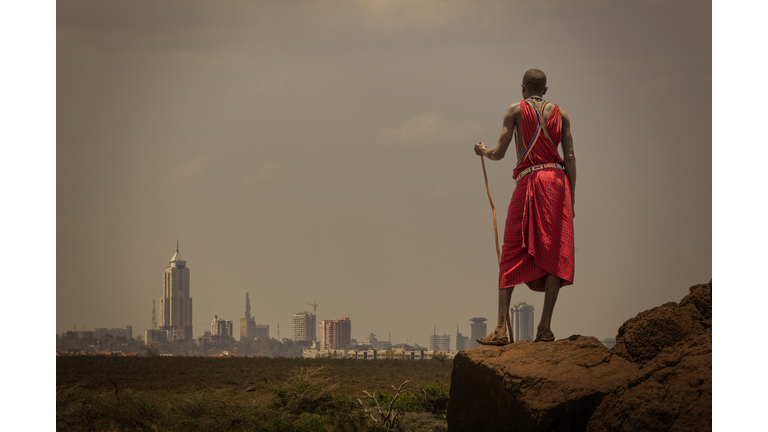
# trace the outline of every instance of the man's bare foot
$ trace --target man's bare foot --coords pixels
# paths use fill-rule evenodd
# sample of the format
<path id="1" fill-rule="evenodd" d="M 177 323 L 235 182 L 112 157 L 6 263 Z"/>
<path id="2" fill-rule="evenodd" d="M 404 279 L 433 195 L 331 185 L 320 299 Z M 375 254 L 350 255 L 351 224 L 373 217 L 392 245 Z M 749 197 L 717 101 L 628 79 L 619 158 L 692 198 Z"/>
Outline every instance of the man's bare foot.
<path id="1" fill-rule="evenodd" d="M 537 336 L 534 342 L 551 342 L 555 340 L 555 339 L 554 335 L 550 329 L 544 329 L 540 331 L 539 331 Z"/>
<path id="2" fill-rule="evenodd" d="M 511 343 L 507 337 L 505 329 L 502 327 L 497 327 L 489 336 L 476 339 L 478 343 L 483 345 L 498 346 L 502 346 Z"/>

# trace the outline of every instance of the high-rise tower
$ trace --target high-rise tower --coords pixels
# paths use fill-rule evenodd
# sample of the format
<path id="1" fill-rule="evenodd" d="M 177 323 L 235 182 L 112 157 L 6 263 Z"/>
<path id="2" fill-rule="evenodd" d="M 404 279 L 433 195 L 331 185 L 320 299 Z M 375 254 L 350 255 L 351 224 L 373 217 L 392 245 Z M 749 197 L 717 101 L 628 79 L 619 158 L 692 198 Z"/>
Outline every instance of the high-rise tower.
<path id="1" fill-rule="evenodd" d="M 308 345 L 316 341 L 316 318 L 314 314 L 305 311 L 303 312 L 298 312 L 292 316 L 292 329 L 293 341 L 302 345 Z"/>
<path id="2" fill-rule="evenodd" d="M 324 320 L 320 322 L 320 350 L 326 350 L 347 349 L 351 342 L 351 320 L 348 318 L 342 318 L 338 320 Z"/>
<path id="3" fill-rule="evenodd" d="M 177 240 L 177 249 L 164 273 L 164 290 L 163 297 L 160 301 L 161 325 L 160 329 L 168 331 L 168 338 L 192 340 L 192 299 L 190 295 L 190 271 L 179 253 Z"/>
<path id="4" fill-rule="evenodd" d="M 522 340 L 533 341 L 534 337 L 534 307 L 524 302 L 520 302 L 511 307 L 512 328 L 514 341 L 520 341 Z"/>
<path id="5" fill-rule="evenodd" d="M 471 323 L 471 339 L 469 342 L 469 348 L 474 348 L 480 346 L 476 339 L 484 337 L 487 335 L 487 319 L 482 317 L 470 318 Z"/>
<path id="6" fill-rule="evenodd" d="M 257 337 L 256 330 L 256 325 L 255 318 L 250 315 L 251 313 L 250 299 L 248 293 L 246 293 L 246 300 L 245 317 L 240 319 L 240 339 L 242 340 L 247 339 L 251 340 Z"/>
<path id="7" fill-rule="evenodd" d="M 469 348 L 468 337 L 462 335 L 459 331 L 458 324 L 457 326 L 456 347 L 456 351 L 461 351 Z"/>

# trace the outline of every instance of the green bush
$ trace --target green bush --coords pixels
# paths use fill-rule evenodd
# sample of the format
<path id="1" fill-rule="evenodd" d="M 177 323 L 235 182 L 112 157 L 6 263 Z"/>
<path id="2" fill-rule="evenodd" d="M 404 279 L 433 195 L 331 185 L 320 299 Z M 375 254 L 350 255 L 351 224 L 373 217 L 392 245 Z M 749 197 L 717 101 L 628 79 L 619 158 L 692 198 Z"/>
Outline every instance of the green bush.
<path id="1" fill-rule="evenodd" d="M 285 384 L 274 387 L 273 391 L 276 397 L 272 400 L 272 407 L 279 409 L 283 409 L 293 414 L 298 415 L 304 413 L 314 413 L 323 410 L 324 406 L 332 402 L 333 398 L 329 390 L 326 380 L 322 375 L 323 367 L 302 367 L 293 371 Z"/>
<path id="2" fill-rule="evenodd" d="M 396 401 L 393 407 L 398 411 L 405 413 L 409 412 L 413 413 L 424 412 L 446 416 L 449 398 L 449 393 L 444 384 L 438 381 L 434 384 L 428 385 L 422 385 L 408 393 L 402 393 Z M 387 406 L 394 396 L 390 393 L 386 391 L 381 391 L 376 393 L 376 398 L 382 407 Z M 370 399 L 366 401 L 366 406 L 371 407 L 375 406 L 375 402 Z"/>
<path id="3" fill-rule="evenodd" d="M 424 411 L 436 414 L 447 415 L 447 412 L 449 400 L 449 390 L 442 382 L 436 381 L 435 384 L 422 386 L 421 390 L 424 397 Z"/>
<path id="4" fill-rule="evenodd" d="M 328 380 L 324 375 L 324 367 L 307 366 L 295 369 L 291 374 L 285 384 L 274 387 L 273 392 L 275 396 L 267 406 L 276 411 L 284 411 L 296 416 L 293 426 L 294 430 L 334 430 L 349 431 L 367 430 L 367 420 L 364 413 L 349 394 L 343 392 L 338 394 L 332 394 L 334 386 L 328 384 Z"/>
<path id="5" fill-rule="evenodd" d="M 162 416 L 162 411 L 152 400 L 148 400 L 147 396 L 139 396 L 130 390 L 111 395 L 105 395 L 104 399 L 108 405 L 108 410 L 107 414 L 115 426 L 119 426 L 123 428 L 147 430 L 159 422 Z"/>
<path id="6" fill-rule="evenodd" d="M 106 404 L 104 402 L 104 395 L 99 392 L 78 390 L 79 385 L 70 385 L 57 388 L 56 397 L 56 425 L 57 430 L 65 431 L 74 430 L 94 430 L 102 424 L 107 416 Z"/>

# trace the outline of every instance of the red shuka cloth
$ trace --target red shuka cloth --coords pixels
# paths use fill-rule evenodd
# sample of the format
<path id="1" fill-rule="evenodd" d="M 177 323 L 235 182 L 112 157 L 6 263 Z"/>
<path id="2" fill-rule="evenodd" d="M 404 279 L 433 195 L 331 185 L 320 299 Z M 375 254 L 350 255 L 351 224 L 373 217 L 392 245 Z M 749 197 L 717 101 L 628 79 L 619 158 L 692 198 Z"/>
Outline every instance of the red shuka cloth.
<path id="1" fill-rule="evenodd" d="M 562 286 L 572 285 L 574 275 L 574 241 L 570 186 L 564 170 L 550 168 L 530 172 L 517 183 L 509 206 L 505 228 L 499 278 L 499 289 L 526 283 L 530 289 L 541 292 L 545 290 L 545 275 L 552 274 L 562 279 Z M 564 163 L 555 146 L 561 142 L 561 118 L 559 108 L 557 104 L 544 125 L 553 143 L 549 142 L 542 133 L 527 159 L 520 163 L 514 170 L 514 177 L 529 166 L 547 163 Z M 533 137 L 538 121 L 534 110 L 524 100 L 521 104 L 521 117 L 523 142 L 527 145 Z"/>

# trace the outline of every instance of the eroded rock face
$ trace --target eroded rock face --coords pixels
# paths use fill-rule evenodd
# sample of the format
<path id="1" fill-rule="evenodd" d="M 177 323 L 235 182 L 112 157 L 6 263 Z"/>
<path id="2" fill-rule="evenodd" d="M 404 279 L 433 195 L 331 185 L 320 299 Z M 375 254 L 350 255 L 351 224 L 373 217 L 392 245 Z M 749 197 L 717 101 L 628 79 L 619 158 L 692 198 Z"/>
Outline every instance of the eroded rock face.
<path id="1" fill-rule="evenodd" d="M 635 376 L 640 367 L 612 353 L 595 337 L 576 336 L 550 343 L 517 342 L 504 347 L 481 347 L 459 353 L 454 360 L 448 416 L 449 430 L 466 431 L 520 430 L 531 431 L 584 430 L 603 398 Z"/>
<path id="2" fill-rule="evenodd" d="M 668 303 L 640 314 L 624 323 L 619 330 L 616 346 L 610 351 L 595 338 L 577 335 L 550 343 L 534 343 L 522 341 L 503 347 L 481 347 L 460 352 L 454 360 L 448 415 L 449 431 L 603 431 L 706 430 L 711 428 L 711 283 L 691 287 L 691 293 L 678 304 Z"/>
<path id="3" fill-rule="evenodd" d="M 605 398 L 593 415 L 587 427 L 587 431 L 711 431 L 712 382 L 712 345 L 711 332 L 704 332 L 693 338 L 687 339 L 673 347 L 666 349 L 643 368 L 644 374 L 618 388 Z"/>
<path id="4" fill-rule="evenodd" d="M 641 363 L 652 359 L 667 347 L 671 347 L 683 340 L 695 337 L 711 328 L 711 284 L 694 286 L 690 288 L 691 293 L 684 298 L 679 305 L 671 302 L 641 313 L 624 323 L 618 330 L 617 342 L 613 348 L 614 352 L 628 360 Z"/>

